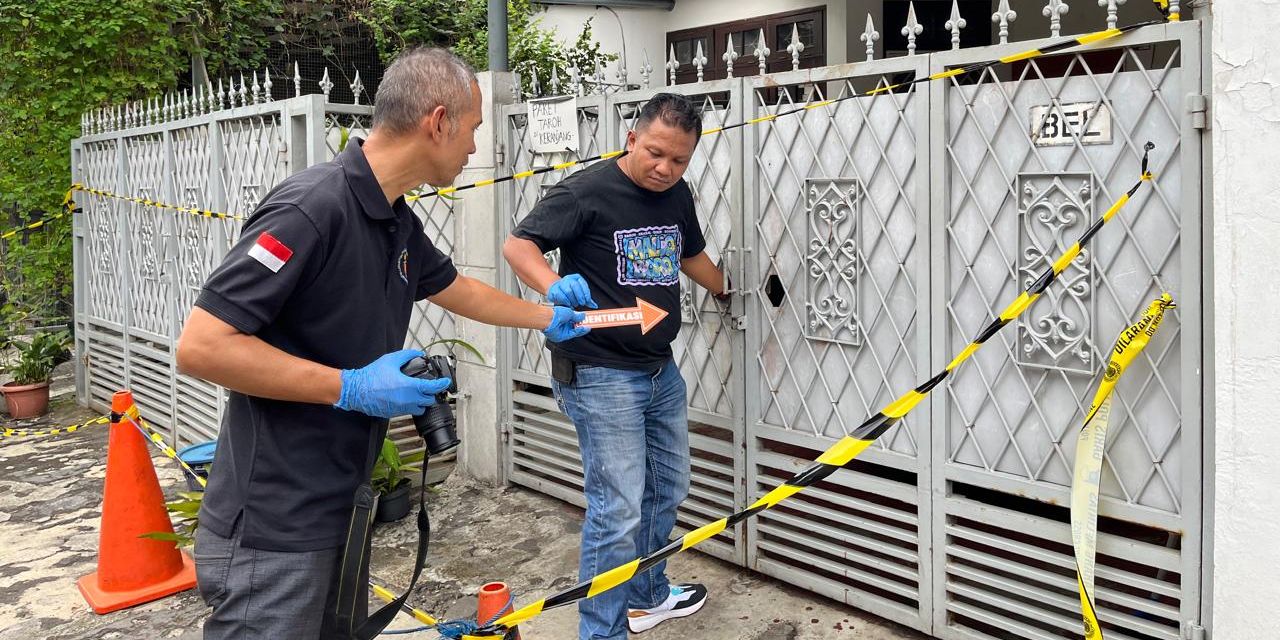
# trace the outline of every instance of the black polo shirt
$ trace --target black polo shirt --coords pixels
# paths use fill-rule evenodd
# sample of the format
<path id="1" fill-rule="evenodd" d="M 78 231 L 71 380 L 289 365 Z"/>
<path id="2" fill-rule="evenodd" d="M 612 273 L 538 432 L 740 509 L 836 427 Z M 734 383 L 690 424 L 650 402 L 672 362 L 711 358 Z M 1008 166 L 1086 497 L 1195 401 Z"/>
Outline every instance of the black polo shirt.
<path id="1" fill-rule="evenodd" d="M 354 138 L 334 161 L 314 166 L 287 179 L 271 191 L 243 227 L 241 238 L 206 282 L 195 304 L 244 333 L 254 335 L 290 354 L 336 368 L 358 368 L 403 347 L 414 301 L 436 294 L 451 285 L 458 274 L 450 260 L 434 247 L 402 197 L 390 206 L 361 150 L 362 141 Z M 345 539 L 355 487 L 371 472 L 367 467 L 371 432 L 387 421 L 323 405 L 271 400 L 231 392 L 200 516 L 201 526 L 229 538 L 237 518 L 244 518 L 242 544 L 250 548 L 285 551 L 306 551 L 339 547 Z"/>

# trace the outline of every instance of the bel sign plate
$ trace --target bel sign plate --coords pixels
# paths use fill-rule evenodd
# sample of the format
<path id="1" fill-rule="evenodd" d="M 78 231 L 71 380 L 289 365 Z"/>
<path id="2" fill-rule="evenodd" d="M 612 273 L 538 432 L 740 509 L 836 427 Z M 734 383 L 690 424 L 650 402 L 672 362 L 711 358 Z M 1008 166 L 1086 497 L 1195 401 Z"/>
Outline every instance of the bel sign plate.
<path id="1" fill-rule="evenodd" d="M 1033 106 L 1030 111 L 1031 136 L 1035 146 L 1057 146 L 1074 144 L 1077 138 L 1083 144 L 1112 144 L 1112 120 L 1109 108 L 1103 103 L 1086 102 L 1073 104 Z"/>
<path id="2" fill-rule="evenodd" d="M 571 96 L 532 100 L 528 101 L 528 112 L 529 132 L 532 150 L 536 153 L 578 152 L 579 146 L 576 98 Z"/>

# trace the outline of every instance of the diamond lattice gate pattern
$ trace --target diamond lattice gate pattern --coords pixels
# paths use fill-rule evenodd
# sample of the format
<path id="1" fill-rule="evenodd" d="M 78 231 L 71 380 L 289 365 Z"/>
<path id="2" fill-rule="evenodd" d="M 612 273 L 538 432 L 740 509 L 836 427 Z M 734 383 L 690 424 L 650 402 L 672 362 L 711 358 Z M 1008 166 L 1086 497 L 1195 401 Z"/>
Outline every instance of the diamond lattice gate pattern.
<path id="1" fill-rule="evenodd" d="M 944 83 L 934 87 L 940 125 L 932 155 L 941 180 L 934 194 L 936 255 L 933 323 L 944 354 L 961 349 L 978 329 L 1134 183 L 1145 142 L 1152 141 L 1154 181 L 1100 234 L 1043 299 L 963 368 L 935 401 L 934 490 L 945 497 L 934 519 L 935 627 L 957 637 L 972 631 L 1037 638 L 1076 637 L 1080 629 L 1067 507 L 1076 434 L 1115 337 L 1162 291 L 1172 292 L 1180 307 L 1117 387 L 1103 474 L 1096 597 L 1107 638 L 1181 638 L 1183 622 L 1199 618 L 1201 461 L 1200 294 L 1202 256 L 1199 132 L 1191 128 L 1187 97 L 1200 91 L 1199 29 L 1195 22 L 1152 28 L 1105 51 L 1059 56 L 986 73 L 968 84 Z M 1054 116 L 1089 120 L 1084 136 L 1062 138 Z M 937 56 L 941 65 L 964 64 L 964 55 Z"/>
<path id="2" fill-rule="evenodd" d="M 232 218 L 199 216 L 78 192 L 76 202 L 83 212 L 74 219 L 77 353 L 81 356 L 80 401 L 99 407 L 109 406 L 113 391 L 131 388 L 147 418 L 179 446 L 216 438 L 226 394 L 214 385 L 178 374 L 173 363 L 173 348 L 203 283 L 238 237 L 243 221 L 274 186 L 293 173 L 333 158 L 352 138 L 367 136 L 373 109 L 368 105 L 330 103 L 320 94 L 270 102 L 234 92 L 192 99 L 162 110 L 141 108 L 95 126 L 96 130 L 72 143 L 73 171 L 76 182 L 114 193 L 227 214 Z M 430 197 L 412 204 L 431 240 L 447 254 L 454 248 L 453 210 L 448 200 Z M 406 346 L 423 346 L 436 339 L 455 335 L 451 317 L 438 308 L 421 303 L 414 310 Z"/>
<path id="3" fill-rule="evenodd" d="M 702 139 L 687 175 L 713 259 L 727 266 L 739 295 L 723 311 L 698 288 L 686 288 L 676 355 L 689 389 L 694 488 L 679 517 L 681 531 L 744 507 L 797 471 L 871 414 L 939 369 L 1137 179 L 1142 145 L 1151 140 L 1156 177 L 1032 308 L 858 459 L 823 482 L 698 548 L 942 638 L 1075 638 L 1081 633 L 1067 508 L 1075 435 L 1115 336 L 1162 290 L 1181 305 L 1118 388 L 1103 477 L 1096 595 L 1107 637 L 1172 640 L 1201 618 L 1202 346 L 1201 134 L 1189 109 L 1202 87 L 1199 23 L 1150 26 L 1086 52 L 1025 61 L 976 74 L 859 97 Z M 672 87 L 700 102 L 707 129 L 785 111 L 808 102 L 844 97 L 1037 46 L 1026 42 Z M 582 505 L 577 436 L 549 393 L 549 362 L 539 334 L 524 331 L 509 338 L 504 431 L 508 479 Z M 579 97 L 580 158 L 620 148 L 638 107 L 652 90 Z M 507 172 L 564 161 L 531 154 L 524 104 L 503 107 Z M 506 185 L 501 194 L 506 233 L 563 174 L 552 172 Z M 506 286 L 529 299 L 540 299 L 506 273 Z"/>

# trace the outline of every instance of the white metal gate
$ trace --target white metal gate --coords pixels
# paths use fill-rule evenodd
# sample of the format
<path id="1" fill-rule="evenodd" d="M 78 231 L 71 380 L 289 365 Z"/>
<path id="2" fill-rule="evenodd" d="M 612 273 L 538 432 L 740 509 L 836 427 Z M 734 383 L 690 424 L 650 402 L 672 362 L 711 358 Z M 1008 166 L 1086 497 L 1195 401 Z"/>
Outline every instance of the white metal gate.
<path id="1" fill-rule="evenodd" d="M 115 390 L 132 390 L 145 417 L 168 434 L 170 443 L 180 446 L 215 438 L 225 404 L 225 392 L 213 384 L 177 374 L 172 350 L 203 283 L 238 237 L 241 220 L 195 215 L 82 192 L 75 195 L 82 212 L 73 222 L 78 401 L 105 410 Z M 116 194 L 244 217 L 284 178 L 309 166 L 332 159 L 350 138 L 367 136 L 373 109 L 369 105 L 329 103 L 327 93 L 273 101 L 256 81 L 220 94 L 166 98 L 163 108 L 149 101 L 94 114 L 86 120 L 86 135 L 71 142 L 73 181 Z M 412 203 L 432 241 L 448 255 L 454 244 L 453 209 L 447 199 L 429 198 Z M 453 334 L 452 318 L 439 307 L 419 303 L 414 309 L 406 346 L 418 346 Z"/>
<path id="2" fill-rule="evenodd" d="M 743 508 L 801 468 L 866 417 L 946 363 L 976 331 L 1136 179 L 1142 144 L 1153 140 L 1156 179 L 1033 309 L 854 463 L 759 517 L 702 545 L 708 552 L 944 638 L 1074 638 L 1080 631 L 1067 510 L 1074 437 L 1111 339 L 1164 289 L 1187 310 L 1199 310 L 1204 244 L 1201 232 L 1201 143 L 1195 110 L 1202 84 L 1199 23 L 1151 26 L 1094 48 L 860 98 L 703 138 L 687 174 L 713 259 L 726 262 L 741 293 L 725 316 L 697 289 L 684 299 L 677 358 L 689 387 L 694 486 L 678 521 L 686 529 Z M 1195 312 L 1175 315 L 1116 393 L 1119 422 L 1109 443 L 1100 524 L 1098 596 L 1107 637 L 1175 639 L 1201 616 L 1202 330 Z M 1030 42 L 670 87 L 700 100 L 709 129 L 1033 48 Z M 574 430 L 550 397 L 547 360 L 539 334 L 521 331 L 506 344 L 510 375 L 505 408 L 507 478 L 581 505 L 581 472 Z M 619 148 L 637 107 L 653 90 L 579 97 L 580 158 Z M 1034 113 L 1069 117 L 1081 108 L 1109 114 L 1109 143 L 1032 132 Z M 560 174 L 513 182 L 502 193 L 507 233 Z M 505 107 L 507 171 L 532 169 L 522 103 Z M 537 299 L 507 271 L 509 290 Z"/>

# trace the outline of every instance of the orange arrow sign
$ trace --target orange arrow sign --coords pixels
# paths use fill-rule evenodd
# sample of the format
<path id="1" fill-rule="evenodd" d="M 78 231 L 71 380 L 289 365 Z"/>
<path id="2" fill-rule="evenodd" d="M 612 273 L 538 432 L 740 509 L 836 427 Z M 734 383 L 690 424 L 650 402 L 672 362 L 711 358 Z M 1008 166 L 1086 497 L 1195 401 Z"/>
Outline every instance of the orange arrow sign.
<path id="1" fill-rule="evenodd" d="M 639 325 L 643 336 L 656 326 L 667 316 L 668 312 L 637 297 L 636 300 L 637 306 L 624 308 L 593 310 L 585 311 L 586 319 L 578 325 L 591 327 L 592 329 L 625 326 Z"/>

